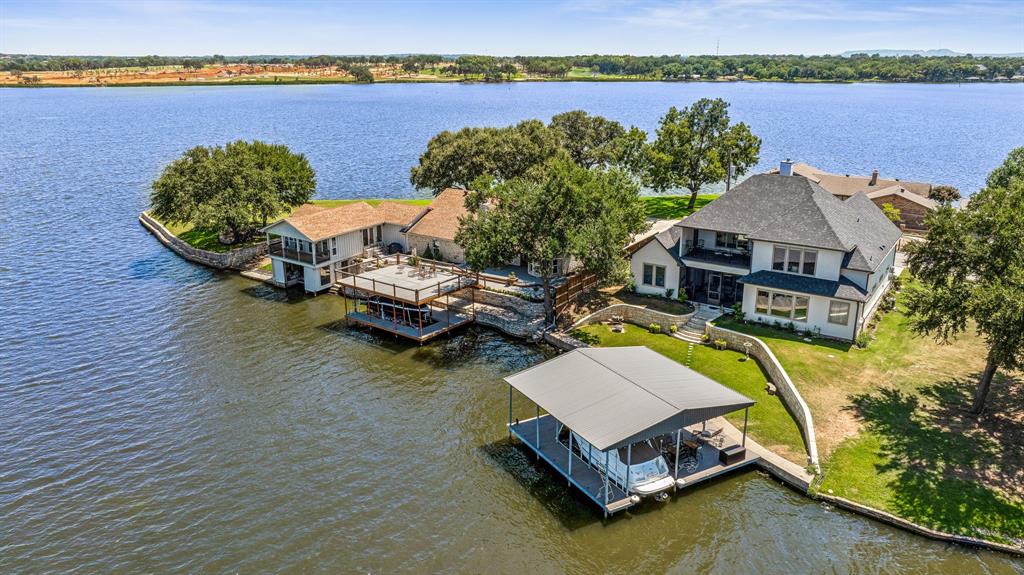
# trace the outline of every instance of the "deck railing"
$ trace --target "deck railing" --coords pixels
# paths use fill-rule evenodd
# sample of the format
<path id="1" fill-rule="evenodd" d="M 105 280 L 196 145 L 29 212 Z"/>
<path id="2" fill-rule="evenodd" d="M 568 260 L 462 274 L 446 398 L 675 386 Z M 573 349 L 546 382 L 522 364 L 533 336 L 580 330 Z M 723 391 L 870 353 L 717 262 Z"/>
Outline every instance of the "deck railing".
<path id="1" fill-rule="evenodd" d="M 401 254 L 394 255 L 377 257 L 352 264 L 336 270 L 337 284 L 409 302 L 420 303 L 477 284 L 477 275 L 454 264 Z M 414 269 L 420 274 L 420 279 L 427 279 L 439 271 L 455 276 L 445 279 L 439 279 L 434 284 L 419 288 L 410 288 L 374 278 L 360 278 L 360 274 L 394 265 L 399 266 L 404 265 Z"/>
<path id="2" fill-rule="evenodd" d="M 317 249 L 315 259 L 313 253 L 286 247 L 280 239 L 269 241 L 268 248 L 268 255 L 273 256 L 281 257 L 305 263 L 315 264 L 321 264 L 330 261 L 332 254 Z"/>

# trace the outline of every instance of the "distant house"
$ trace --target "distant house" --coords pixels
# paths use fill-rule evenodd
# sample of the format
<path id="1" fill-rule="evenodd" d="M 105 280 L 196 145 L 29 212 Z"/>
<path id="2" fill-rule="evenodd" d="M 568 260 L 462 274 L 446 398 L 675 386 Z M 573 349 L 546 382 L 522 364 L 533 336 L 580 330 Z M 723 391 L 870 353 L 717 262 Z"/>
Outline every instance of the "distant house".
<path id="1" fill-rule="evenodd" d="M 315 293 L 330 288 L 336 278 L 336 272 L 348 264 L 352 258 L 393 251 L 405 251 L 409 248 L 404 231 L 426 213 L 428 208 L 392 202 L 382 202 L 376 206 L 363 202 L 355 202 L 333 208 L 305 204 L 296 209 L 292 215 L 269 225 L 262 230 L 267 234 L 268 250 L 275 282 L 286 286 L 302 284 L 307 292 Z"/>
<path id="2" fill-rule="evenodd" d="M 863 192 L 856 192 L 843 201 L 809 178 L 778 173 L 755 175 L 669 229 L 649 236 L 627 248 L 637 292 L 665 295 L 667 290 L 684 291 L 693 302 L 726 307 L 740 302 L 747 318 L 768 323 L 794 324 L 797 328 L 844 340 L 854 340 L 878 306 L 881 296 L 890 284 L 897 243 L 902 233 Z"/>
<path id="3" fill-rule="evenodd" d="M 846 199 L 861 191 L 874 203 L 880 207 L 887 203 L 900 210 L 900 224 L 911 230 L 922 230 L 927 229 L 924 220 L 928 213 L 938 207 L 938 203 L 928 197 L 934 185 L 929 183 L 880 178 L 878 171 L 874 170 L 870 176 L 862 176 L 830 173 L 804 163 L 795 163 L 787 160 L 781 163 L 779 169 L 772 172 L 803 176 L 816 183 L 824 189 L 841 199 Z"/>

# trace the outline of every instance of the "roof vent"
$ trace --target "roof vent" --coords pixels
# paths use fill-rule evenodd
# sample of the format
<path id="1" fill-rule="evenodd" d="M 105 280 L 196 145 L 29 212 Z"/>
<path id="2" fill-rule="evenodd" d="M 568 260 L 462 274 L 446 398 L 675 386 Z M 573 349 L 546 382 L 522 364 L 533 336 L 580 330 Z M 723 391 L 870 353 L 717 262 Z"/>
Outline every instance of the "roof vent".
<path id="1" fill-rule="evenodd" d="M 787 159 L 780 162 L 780 166 L 779 171 L 780 175 L 785 176 L 793 176 L 793 163 L 791 159 L 787 158 Z"/>

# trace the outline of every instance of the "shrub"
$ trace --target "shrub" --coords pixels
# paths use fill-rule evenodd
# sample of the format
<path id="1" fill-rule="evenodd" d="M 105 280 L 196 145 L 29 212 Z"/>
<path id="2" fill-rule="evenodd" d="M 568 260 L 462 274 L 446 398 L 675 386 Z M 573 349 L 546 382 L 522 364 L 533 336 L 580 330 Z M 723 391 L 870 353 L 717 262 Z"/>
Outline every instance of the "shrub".
<path id="1" fill-rule="evenodd" d="M 511 286 L 515 284 L 518 280 L 517 274 L 513 271 L 508 274 L 507 279 L 507 285 Z"/>
<path id="2" fill-rule="evenodd" d="M 871 335 L 868 332 L 864 331 L 857 336 L 855 340 L 855 344 L 858 348 L 863 349 L 867 348 L 872 339 Z"/>
<path id="3" fill-rule="evenodd" d="M 649 326 L 649 331 L 652 333 L 657 333 L 661 331 L 661 327 L 660 324 L 655 323 L 651 323 Z"/>
<path id="4" fill-rule="evenodd" d="M 714 344 L 717 349 L 722 350 L 726 349 L 727 345 L 727 341 L 723 339 L 718 339 L 714 341 Z"/>
<path id="5" fill-rule="evenodd" d="M 706 342 L 710 341 L 710 335 L 706 333 L 701 335 L 701 340 L 704 342 Z"/>
<path id="6" fill-rule="evenodd" d="M 903 281 L 902 276 L 897 275 L 893 275 L 891 282 L 892 287 L 891 288 L 893 292 L 898 292 L 902 287 Z"/>
<path id="7" fill-rule="evenodd" d="M 665 292 L 665 297 L 668 299 L 672 299 L 675 290 L 672 288 L 668 288 Z"/>
<path id="8" fill-rule="evenodd" d="M 677 298 L 679 302 L 685 303 L 688 301 L 688 297 L 685 291 L 681 291 L 678 295 Z"/>
<path id="9" fill-rule="evenodd" d="M 678 329 L 677 325 L 673 324 L 669 326 L 669 329 L 671 333 L 676 333 Z"/>
<path id="10" fill-rule="evenodd" d="M 790 321 L 785 326 L 787 330 L 793 333 L 797 332 L 796 331 L 796 327 L 794 323 L 795 322 Z"/>

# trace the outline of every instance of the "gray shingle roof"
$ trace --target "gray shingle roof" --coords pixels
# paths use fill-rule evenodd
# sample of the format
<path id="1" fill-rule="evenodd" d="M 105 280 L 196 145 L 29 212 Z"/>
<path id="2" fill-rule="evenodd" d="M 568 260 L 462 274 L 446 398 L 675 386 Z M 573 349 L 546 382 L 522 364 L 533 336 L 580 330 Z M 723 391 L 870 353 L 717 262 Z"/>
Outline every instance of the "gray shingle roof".
<path id="1" fill-rule="evenodd" d="M 760 270 L 737 279 L 741 283 L 814 295 L 861 302 L 867 301 L 868 295 L 864 290 L 843 276 L 839 281 L 834 281 L 813 277 L 767 270 Z"/>
<path id="2" fill-rule="evenodd" d="M 680 226 L 744 234 L 751 239 L 791 244 L 847 252 L 845 268 L 871 272 L 877 269 L 884 257 L 900 237 L 900 230 L 861 192 L 844 201 L 840 200 L 807 178 L 772 174 L 758 174 L 751 177 L 681 222 Z"/>

